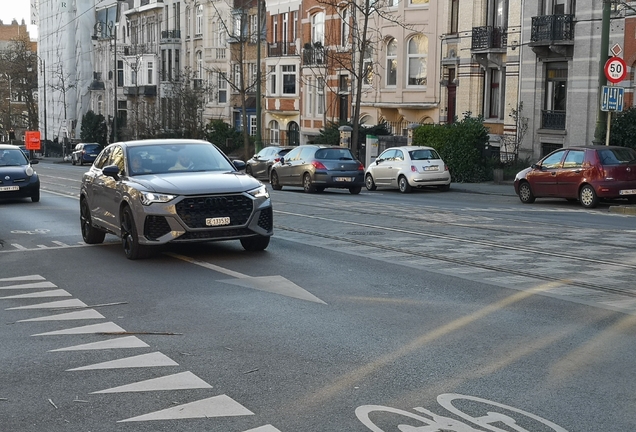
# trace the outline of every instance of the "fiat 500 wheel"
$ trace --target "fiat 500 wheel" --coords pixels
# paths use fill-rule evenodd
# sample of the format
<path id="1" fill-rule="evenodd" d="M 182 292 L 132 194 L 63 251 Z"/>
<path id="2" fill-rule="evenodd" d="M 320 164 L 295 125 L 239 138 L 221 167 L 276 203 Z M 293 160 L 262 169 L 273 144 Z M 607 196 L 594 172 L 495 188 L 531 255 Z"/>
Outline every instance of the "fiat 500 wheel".
<path id="1" fill-rule="evenodd" d="M 407 180 L 405 176 L 400 176 L 398 180 L 398 184 L 400 192 L 404 193 L 408 193 L 411 192 L 411 187 Z"/>

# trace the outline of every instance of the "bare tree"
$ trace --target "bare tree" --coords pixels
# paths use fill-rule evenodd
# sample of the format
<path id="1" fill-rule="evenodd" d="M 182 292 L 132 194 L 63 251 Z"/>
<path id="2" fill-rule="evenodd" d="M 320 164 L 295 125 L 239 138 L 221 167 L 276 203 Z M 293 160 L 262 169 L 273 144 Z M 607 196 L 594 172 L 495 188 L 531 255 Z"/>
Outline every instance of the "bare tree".
<path id="1" fill-rule="evenodd" d="M 10 113 L 11 117 L 7 123 L 12 126 L 21 123 L 30 130 L 38 130 L 38 113 L 36 93 L 38 88 L 37 59 L 33 44 L 26 35 L 12 39 L 7 49 L 0 53 L 0 73 L 7 82 L 6 88 L 7 93 L 2 99 L 10 98 L 9 105 L 2 104 L 2 110 L 6 118 Z M 22 112 L 11 106 L 17 101 L 21 107 L 25 107 L 26 118 L 22 118 Z M 15 118 L 21 118 L 21 122 L 16 122 Z M 10 89 L 11 95 L 7 94 Z"/>
<path id="2" fill-rule="evenodd" d="M 518 160 L 520 147 L 528 128 L 528 117 L 523 116 L 523 103 L 522 101 L 518 103 L 517 107 L 511 109 L 509 116 L 513 119 L 515 126 L 515 133 L 513 134 L 504 135 L 503 142 L 504 152 L 509 156 L 510 162 L 516 163 Z"/>

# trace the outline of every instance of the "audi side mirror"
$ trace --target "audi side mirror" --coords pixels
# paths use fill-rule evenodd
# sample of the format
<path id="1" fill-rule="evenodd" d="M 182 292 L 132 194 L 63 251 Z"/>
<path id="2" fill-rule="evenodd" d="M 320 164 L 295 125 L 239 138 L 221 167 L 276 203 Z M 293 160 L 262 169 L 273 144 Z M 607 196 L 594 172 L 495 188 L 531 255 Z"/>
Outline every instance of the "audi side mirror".
<path id="1" fill-rule="evenodd" d="M 232 162 L 235 168 L 239 171 L 245 170 L 246 164 L 244 161 L 238 159 L 233 161 Z"/>
<path id="2" fill-rule="evenodd" d="M 119 176 L 119 167 L 116 165 L 110 165 L 108 166 L 107 166 L 102 169 L 102 173 L 107 176 L 114 178 L 116 180 L 118 180 Z"/>

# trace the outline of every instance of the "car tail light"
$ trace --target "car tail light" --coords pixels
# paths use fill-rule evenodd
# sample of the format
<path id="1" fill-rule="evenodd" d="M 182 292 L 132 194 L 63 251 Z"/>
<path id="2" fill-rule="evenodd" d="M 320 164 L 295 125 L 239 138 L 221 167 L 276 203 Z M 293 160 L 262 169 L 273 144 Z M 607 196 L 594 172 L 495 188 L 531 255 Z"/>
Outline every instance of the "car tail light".
<path id="1" fill-rule="evenodd" d="M 411 171 L 413 172 L 417 172 L 417 167 L 413 165 L 411 165 Z"/>
<path id="2" fill-rule="evenodd" d="M 317 169 L 322 170 L 327 170 L 326 166 L 321 162 L 319 161 L 312 161 L 312 165 Z"/>
<path id="3" fill-rule="evenodd" d="M 359 162 L 357 170 L 360 171 L 365 171 L 364 165 L 360 162 Z"/>
<path id="4" fill-rule="evenodd" d="M 449 170 L 447 165 L 445 164 L 444 166 L 444 170 L 447 171 Z"/>
<path id="5" fill-rule="evenodd" d="M 280 158 L 278 157 L 276 158 L 274 158 L 274 162 L 279 162 L 280 160 Z"/>
<path id="6" fill-rule="evenodd" d="M 86 154 L 86 151 L 84 150 L 83 149 L 81 153 L 83 154 Z"/>

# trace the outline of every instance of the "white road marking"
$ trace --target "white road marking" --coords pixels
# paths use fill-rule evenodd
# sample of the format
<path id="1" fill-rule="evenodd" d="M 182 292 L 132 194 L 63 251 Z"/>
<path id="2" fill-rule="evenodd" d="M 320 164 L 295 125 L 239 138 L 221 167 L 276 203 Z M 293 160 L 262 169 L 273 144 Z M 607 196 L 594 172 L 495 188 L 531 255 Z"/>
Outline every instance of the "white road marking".
<path id="1" fill-rule="evenodd" d="M 253 277 L 237 279 L 221 280 L 221 282 L 248 288 L 269 292 L 303 300 L 314 302 L 322 304 L 328 304 L 323 301 L 304 289 L 285 278 L 281 276 L 264 276 L 262 277 Z"/>
<path id="2" fill-rule="evenodd" d="M 93 392 L 91 394 L 115 393 L 130 392 L 159 391 L 176 390 L 191 389 L 212 388 L 212 386 L 189 371 L 142 381 L 109 389 Z"/>
<path id="3" fill-rule="evenodd" d="M 79 308 L 88 307 L 85 303 L 77 299 L 70 300 L 66 300 L 50 302 L 32 305 L 7 308 L 4 310 L 12 310 L 35 309 L 45 309 L 68 308 Z"/>
<path id="4" fill-rule="evenodd" d="M 172 253 L 165 253 L 166 255 L 206 268 L 222 273 L 235 278 L 231 280 L 220 280 L 223 282 L 244 287 L 278 294 L 290 297 L 322 304 L 328 304 L 317 297 L 282 276 L 273 276 L 253 277 L 231 270 L 206 262 L 197 260 L 186 256 Z"/>
<path id="5" fill-rule="evenodd" d="M 48 321 L 78 320 L 93 319 L 104 319 L 105 317 L 94 309 L 89 309 L 85 310 L 71 312 L 35 318 L 20 320 L 16 322 L 25 322 Z"/>
<path id="6" fill-rule="evenodd" d="M 44 245 L 37 245 L 38 248 L 48 248 L 48 246 Z"/>
<path id="7" fill-rule="evenodd" d="M 0 297 L 0 300 L 7 299 L 13 299 L 34 298 L 57 297 L 68 297 L 73 296 L 65 290 L 61 289 L 57 290 L 53 290 L 36 292 L 32 293 L 15 295 L 11 296 Z"/>
<path id="8" fill-rule="evenodd" d="M 87 334 L 97 333 L 112 332 L 124 332 L 125 330 L 112 322 L 105 323 L 95 324 L 55 331 L 31 335 L 34 336 L 66 335 Z"/>
<path id="9" fill-rule="evenodd" d="M 243 432 L 281 432 L 281 431 L 270 424 L 263 426 L 245 431 Z"/>
<path id="10" fill-rule="evenodd" d="M 145 354 L 95 364 L 66 370 L 69 371 L 95 370 L 108 369 L 137 368 L 153 367 L 178 366 L 178 363 L 162 353 L 158 352 L 151 353 Z"/>
<path id="11" fill-rule="evenodd" d="M 65 247 L 69 247 L 70 245 L 64 243 L 59 241 L 53 241 L 51 242 L 59 246 Z"/>
<path id="12" fill-rule="evenodd" d="M 0 278 L 0 282 L 19 281 L 32 281 L 41 280 L 45 280 L 47 279 L 40 275 L 29 275 L 27 276 L 23 276 L 4 278 Z"/>
<path id="13" fill-rule="evenodd" d="M 39 282 L 23 284 L 19 284 L 6 286 L 0 286 L 0 290 L 15 289 L 19 289 L 42 288 L 57 288 L 57 285 L 47 281 L 43 282 Z"/>
<path id="14" fill-rule="evenodd" d="M 220 395 L 213 397 L 185 404 L 127 419 L 118 421 L 121 422 L 164 420 L 194 418 L 200 418 L 223 417 L 234 416 L 253 415 L 255 414 L 246 408 L 226 395 Z"/>
<path id="15" fill-rule="evenodd" d="M 49 350 L 49 352 L 75 351 L 86 350 L 120 349 L 127 348 L 137 348 L 148 347 L 150 346 L 135 336 L 127 336 L 124 337 L 108 340 L 84 344 L 72 346 L 64 348 Z"/>
<path id="16" fill-rule="evenodd" d="M 12 243 L 11 245 L 17 249 L 20 250 L 27 250 L 27 248 L 23 246 L 19 245 L 21 244 L 16 244 Z"/>

